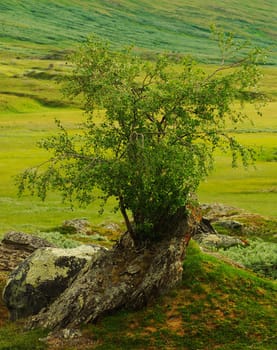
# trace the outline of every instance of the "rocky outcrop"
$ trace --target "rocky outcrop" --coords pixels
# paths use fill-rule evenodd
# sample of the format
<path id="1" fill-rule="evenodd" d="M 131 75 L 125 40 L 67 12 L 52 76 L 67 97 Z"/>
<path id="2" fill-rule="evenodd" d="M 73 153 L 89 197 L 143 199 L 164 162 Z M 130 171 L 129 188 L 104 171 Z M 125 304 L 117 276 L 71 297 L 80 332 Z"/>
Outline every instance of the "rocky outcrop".
<path id="1" fill-rule="evenodd" d="M 202 204 L 201 207 L 202 216 L 196 232 L 193 236 L 192 239 L 196 241 L 200 246 L 202 248 L 210 250 L 222 248 L 227 249 L 234 246 L 244 246 L 246 243 L 239 238 L 232 235 L 235 230 L 240 230 L 244 226 L 239 222 L 232 219 L 232 215 L 239 210 L 232 207 L 228 207 L 222 204 Z M 222 234 L 218 233 L 213 224 L 226 228 L 227 232 L 230 232 L 230 235 L 226 234 Z"/>
<path id="2" fill-rule="evenodd" d="M 67 233 L 68 233 L 77 234 L 75 233 L 82 234 L 87 234 L 91 233 L 91 227 L 89 221 L 86 219 L 70 219 L 72 220 L 67 220 L 63 222 L 62 229 L 64 231 Z"/>
<path id="3" fill-rule="evenodd" d="M 241 230 L 243 228 L 243 224 L 235 220 L 219 220 L 218 222 L 217 220 L 217 225 L 225 228 L 231 230 Z"/>
<path id="4" fill-rule="evenodd" d="M 235 215 L 241 214 L 244 210 L 237 208 L 220 203 L 211 203 L 207 204 L 205 203 L 200 206 L 204 217 L 208 219 L 209 221 L 214 222 L 221 220 L 229 219 Z"/>
<path id="5" fill-rule="evenodd" d="M 220 248 L 227 249 L 233 246 L 240 246 L 238 245 L 244 246 L 245 244 L 243 241 L 238 238 L 226 235 L 225 235 L 214 233 L 208 234 L 210 233 L 201 233 L 193 236 L 193 239 L 198 242 L 201 247 L 206 248 Z"/>
<path id="6" fill-rule="evenodd" d="M 75 277 L 85 265 L 88 262 L 96 259 L 97 253 L 106 249 L 99 246 L 94 246 L 84 245 L 77 248 L 70 249 L 50 248 L 46 248 L 38 249 L 15 269 L 11 274 L 3 292 L 3 299 L 10 312 L 11 319 L 14 320 L 31 315 L 37 314 L 43 308 L 51 303 L 71 284 Z"/>
<path id="7" fill-rule="evenodd" d="M 11 271 L 17 267 L 19 263 L 26 259 L 30 255 L 38 248 L 47 247 L 55 247 L 53 244 L 44 239 L 28 234 L 21 232 L 12 231 L 5 234 L 3 239 L 0 244 L 0 270 L 5 271 Z"/>
<path id="8" fill-rule="evenodd" d="M 219 234 L 213 225 L 225 228 L 231 234 L 235 231 L 239 231 L 243 228 L 243 224 L 235 220 L 231 217 L 242 210 L 216 203 L 214 204 L 205 204 L 201 205 L 202 212 L 204 216 L 202 217 L 196 233 L 193 237 L 194 240 L 197 241 L 202 248 L 211 249 L 216 248 L 216 249 L 220 248 L 227 249 L 234 246 L 244 246 L 246 243 L 239 238 L 231 235 L 225 234 Z"/>
<path id="9" fill-rule="evenodd" d="M 70 285 L 55 301 L 35 315 L 29 318 L 27 324 L 28 328 L 43 327 L 54 331 L 65 328 L 74 328 L 84 323 L 92 322 L 103 316 L 123 308 L 140 309 L 158 296 L 166 292 L 182 279 L 182 267 L 188 241 L 194 232 L 198 223 L 198 217 L 197 213 L 188 217 L 183 207 L 170 217 L 160 240 L 152 241 L 148 240 L 137 242 L 126 232 L 111 250 L 100 252 L 96 260 L 88 264 L 83 268 Z"/>

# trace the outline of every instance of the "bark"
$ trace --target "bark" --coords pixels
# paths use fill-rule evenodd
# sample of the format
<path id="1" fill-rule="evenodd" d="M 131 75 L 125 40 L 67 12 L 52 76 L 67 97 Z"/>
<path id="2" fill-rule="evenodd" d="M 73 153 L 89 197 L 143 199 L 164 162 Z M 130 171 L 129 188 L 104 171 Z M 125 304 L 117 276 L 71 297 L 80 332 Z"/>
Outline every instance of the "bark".
<path id="1" fill-rule="evenodd" d="M 135 244 L 129 233 L 124 234 L 111 251 L 100 252 L 97 260 L 84 268 L 70 286 L 60 296 L 55 302 L 28 321 L 28 328 L 43 327 L 53 330 L 61 329 L 66 327 L 73 328 L 83 323 L 92 322 L 105 315 L 121 308 L 138 309 L 146 305 L 149 301 L 173 287 L 182 279 L 182 266 L 187 244 L 197 225 L 187 218 L 184 214 L 179 213 L 171 219 L 172 229 L 157 242 L 145 242 L 139 245 Z"/>

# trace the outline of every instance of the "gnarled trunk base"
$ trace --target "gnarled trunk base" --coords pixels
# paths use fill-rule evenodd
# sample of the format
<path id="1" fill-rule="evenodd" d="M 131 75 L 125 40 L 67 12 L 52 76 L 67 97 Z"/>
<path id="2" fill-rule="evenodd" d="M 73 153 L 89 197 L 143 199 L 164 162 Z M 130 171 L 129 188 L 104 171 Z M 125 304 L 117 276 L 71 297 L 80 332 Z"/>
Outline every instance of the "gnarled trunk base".
<path id="1" fill-rule="evenodd" d="M 67 327 L 75 327 L 83 323 L 91 322 L 104 315 L 120 308 L 138 309 L 144 306 L 152 299 L 173 287 L 182 278 L 182 265 L 187 243 L 193 233 L 195 226 L 188 222 L 187 217 L 183 215 L 176 223 L 175 219 L 173 230 L 163 240 L 140 247 L 136 246 L 128 233 L 122 236 L 121 240 L 110 251 L 100 252 L 97 260 L 84 268 L 70 286 L 46 310 L 42 310 L 39 314 L 29 319 L 28 324 L 29 328 L 43 327 L 55 330 Z"/>

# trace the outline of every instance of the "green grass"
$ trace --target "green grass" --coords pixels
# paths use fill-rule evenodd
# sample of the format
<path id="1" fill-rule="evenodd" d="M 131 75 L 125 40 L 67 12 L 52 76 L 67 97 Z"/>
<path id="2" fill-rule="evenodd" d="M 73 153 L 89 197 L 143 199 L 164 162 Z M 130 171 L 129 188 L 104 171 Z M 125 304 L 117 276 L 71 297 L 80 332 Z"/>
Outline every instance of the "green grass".
<path id="1" fill-rule="evenodd" d="M 276 304 L 277 291 L 276 283 L 256 276 L 248 271 L 240 270 L 211 256 L 201 253 L 195 242 L 191 243 L 184 265 L 183 279 L 182 283 L 168 294 L 160 298 L 143 310 L 134 312 L 124 310 L 100 320 L 96 324 L 83 326 L 82 331 L 83 337 L 79 340 L 80 344 L 87 344 L 86 348 L 79 346 L 78 342 L 66 341 L 54 349 L 60 350 L 87 349 L 106 350 L 110 349 L 117 350 L 154 349 L 211 350 L 215 349 L 226 350 L 240 350 L 244 349 L 267 350 L 274 350 L 276 343 L 276 319 L 277 315 Z M 27 350 L 32 342 L 32 348 L 43 349 L 43 343 L 38 340 L 44 333 L 40 331 L 32 332 L 22 332 L 20 323 L 12 326 L 6 323 L 0 330 L 0 350 L 14 349 Z"/>
<path id="2" fill-rule="evenodd" d="M 99 224 L 105 221 L 122 220 L 112 211 L 113 205 L 110 203 L 104 216 L 98 216 L 98 205 L 93 205 L 86 209 L 78 208 L 73 211 L 68 204 L 62 204 L 59 195 L 51 193 L 45 203 L 36 198 L 25 195 L 21 198 L 17 198 L 17 190 L 15 184 L 15 176 L 25 168 L 36 165 L 47 159 L 48 154 L 36 146 L 38 141 L 55 133 L 57 129 L 54 120 L 56 118 L 60 119 L 66 127 L 74 131 L 83 120 L 83 112 L 68 100 L 63 99 L 59 86 L 54 79 L 41 79 L 41 76 L 26 75 L 26 72 L 34 71 L 39 72 L 49 72 L 49 67 L 58 75 L 67 74 L 69 67 L 64 61 L 57 61 L 33 59 L 9 59 L 1 57 L 0 62 L 0 70 L 3 79 L 0 88 L 0 175 L 1 179 L 0 188 L 0 237 L 8 230 L 21 230 L 27 232 L 45 231 L 50 228 L 59 226 L 64 220 L 77 217 L 85 217 L 94 224 Z"/>
<path id="3" fill-rule="evenodd" d="M 112 211 L 112 202 L 107 206 L 107 210 L 102 217 L 98 215 L 98 207 L 96 203 L 87 208 L 80 208 L 73 211 L 67 204 L 61 204 L 59 195 L 51 193 L 46 202 L 42 202 L 36 198 L 25 195 L 21 198 L 16 197 L 17 190 L 14 183 L 14 177 L 21 171 L 27 167 L 36 165 L 46 159 L 48 155 L 37 147 L 37 141 L 56 132 L 55 118 L 61 119 L 65 126 L 74 132 L 83 118 L 83 112 L 78 108 L 78 102 L 63 100 L 60 87 L 55 80 L 32 74 L 26 76 L 26 72 L 46 72 L 53 71 L 55 75 L 66 75 L 71 66 L 59 60 L 23 59 L 0 57 L 0 70 L 2 78 L 0 90 L 0 237 L 8 230 L 20 230 L 28 232 L 44 231 L 58 226 L 66 219 L 78 217 L 86 217 L 95 225 L 107 221 L 121 221 L 121 217 Z M 254 145 L 260 153 L 256 167 L 245 170 L 243 168 L 231 169 L 230 160 L 226 155 L 218 155 L 215 171 L 200 187 L 199 196 L 201 202 L 222 202 L 247 209 L 255 213 L 276 217 L 276 167 L 275 154 L 277 145 L 276 138 L 277 123 L 275 93 L 277 91 L 276 82 L 273 78 L 277 76 L 277 68 L 263 68 L 264 78 L 262 82 L 262 90 L 267 94 L 271 101 L 265 108 L 263 117 L 256 117 L 252 107 L 247 106 L 247 111 L 254 120 L 256 124 L 247 123 L 239 127 L 238 137 L 245 143 Z"/>
<path id="4" fill-rule="evenodd" d="M 256 163 L 256 168 L 243 169 L 243 167 L 239 168 L 232 168 L 230 164 L 230 159 L 225 156 L 217 157 L 217 162 L 215 170 L 207 180 L 201 184 L 199 191 L 199 198 L 201 202 L 218 202 L 245 209 L 251 212 L 267 216 L 276 217 L 277 215 L 276 202 L 277 184 L 276 180 L 277 166 L 276 162 L 264 162 L 260 161 Z"/>
<path id="5" fill-rule="evenodd" d="M 266 69 L 264 72 L 264 78 L 262 82 L 262 90 L 268 95 L 270 100 L 264 108 L 262 108 L 263 116 L 261 117 L 256 115 L 253 106 L 246 105 L 245 111 L 249 116 L 250 120 L 238 126 L 234 133 L 238 140 L 243 144 L 253 147 L 256 151 L 257 160 L 255 166 L 251 166 L 246 169 L 241 166 L 237 168 L 232 168 L 230 158 L 227 154 L 217 152 L 215 168 L 209 177 L 201 185 L 199 191 L 199 198 L 201 202 L 221 202 L 226 204 L 243 208 L 251 212 L 268 216 L 277 217 L 277 209 L 275 204 L 277 199 L 277 183 L 276 179 L 277 169 L 276 155 L 277 143 L 277 114 L 276 116 L 277 104 L 275 98 L 276 86 L 272 79 L 276 73 L 275 69 Z"/>
<path id="6" fill-rule="evenodd" d="M 96 33 L 110 40 L 118 45 L 133 45 L 142 51 L 151 52 L 165 50 L 177 53 L 183 53 L 196 54 L 202 60 L 210 63 L 217 59 L 216 45 L 208 40 L 210 23 L 216 23 L 226 30 L 235 31 L 239 37 L 245 37 L 252 40 L 255 45 L 268 48 L 272 51 L 269 62 L 276 64 L 277 60 L 275 43 L 276 31 L 276 2 L 272 0 L 261 2 L 257 0 L 227 0 L 223 3 L 219 0 L 207 1 L 199 0 L 192 2 L 188 0 L 176 0 L 172 1 L 160 0 L 148 0 L 137 2 L 129 0 L 120 1 L 80 0 L 71 1 L 67 0 L 60 1 L 54 0 L 27 0 L 23 2 L 15 0 L 2 0 L 0 4 L 0 29 L 1 41 L 0 48 L 11 53 L 32 55 L 41 54 L 49 55 L 49 51 L 67 50 L 83 40 L 91 33 Z"/>
<path id="7" fill-rule="evenodd" d="M 218 155 L 216 161 L 215 170 L 207 180 L 200 185 L 199 194 L 200 202 L 205 202 L 210 201 L 219 202 L 243 208 L 251 212 L 273 217 L 277 216 L 276 200 L 277 188 L 276 173 L 277 175 L 277 165 L 275 152 L 277 146 L 276 133 L 270 132 L 257 132 L 253 129 L 253 133 L 241 133 L 236 137 L 244 144 L 253 146 L 257 152 L 257 163 L 245 170 L 242 166 L 238 168 L 232 168 L 229 157 L 223 154 Z M 270 129 L 268 124 L 268 131 Z"/>
<path id="8" fill-rule="evenodd" d="M 74 110 L 43 110 L 41 112 L 31 113 L 10 113 L 1 115 L 0 124 L 0 172 L 1 176 L 0 191 L 0 235 L 9 230 L 22 230 L 26 232 L 34 232 L 37 230 L 44 230 L 58 226 L 65 220 L 75 217 L 85 217 L 93 223 L 98 224 L 104 221 L 109 221 L 120 220 L 119 216 L 112 211 L 113 206 L 112 203 L 108 204 L 106 212 L 104 216 L 98 216 L 99 205 L 93 205 L 87 208 L 78 208 L 73 211 L 68 204 L 62 204 L 60 196 L 57 194 L 51 193 L 48 197 L 46 202 L 42 202 L 38 199 L 25 194 L 22 198 L 17 198 L 17 189 L 15 185 L 15 176 L 25 168 L 36 165 L 44 161 L 49 156 L 45 152 L 37 147 L 37 143 L 41 138 L 46 137 L 55 132 L 54 117 L 59 117 L 69 128 L 74 123 L 82 120 L 82 112 Z"/>
<path id="9" fill-rule="evenodd" d="M 27 333 L 22 331 L 18 326 L 11 325 L 6 327 L 2 330 L 0 330 L 0 350 L 30 350 L 28 349 L 36 350 L 41 350 L 46 349 L 46 345 L 38 340 L 47 334 L 46 332 L 41 330 L 37 330 Z"/>

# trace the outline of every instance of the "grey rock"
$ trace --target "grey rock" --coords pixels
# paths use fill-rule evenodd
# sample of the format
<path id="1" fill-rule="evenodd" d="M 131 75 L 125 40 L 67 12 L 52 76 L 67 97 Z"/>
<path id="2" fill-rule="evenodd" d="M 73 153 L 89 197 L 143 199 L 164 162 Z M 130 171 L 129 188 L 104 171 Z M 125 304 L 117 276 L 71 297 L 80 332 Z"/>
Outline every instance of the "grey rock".
<path id="1" fill-rule="evenodd" d="M 11 271 L 17 267 L 19 263 L 24 260 L 33 253 L 36 249 L 44 247 L 56 247 L 52 244 L 44 239 L 25 233 L 12 231 L 5 234 L 3 239 L 0 244 L 0 270 Z"/>
<path id="2" fill-rule="evenodd" d="M 3 245 L 11 247 L 18 250 L 25 250 L 31 252 L 32 252 L 37 249 L 43 247 L 55 247 L 53 244 L 42 238 L 21 232 L 18 232 L 12 231 L 5 234 L 3 239 L 2 242 Z"/>
<path id="3" fill-rule="evenodd" d="M 121 230 L 119 225 L 115 223 L 111 222 L 112 223 L 108 223 L 104 225 L 103 224 L 103 228 L 109 231 L 116 232 L 120 232 Z"/>
<path id="4" fill-rule="evenodd" d="M 71 219 L 73 220 L 68 220 L 64 221 L 62 227 L 72 232 L 72 233 L 87 234 L 91 233 L 91 229 L 89 221 L 86 219 Z"/>
<path id="5" fill-rule="evenodd" d="M 87 262 L 97 259 L 98 253 L 107 249 L 96 245 L 92 246 L 84 245 L 79 247 L 71 249 L 49 248 L 38 249 L 18 266 L 11 274 L 3 292 L 3 299 L 10 312 L 11 319 L 14 320 L 31 315 L 37 314 L 43 308 L 54 301 L 70 284 Z"/>
<path id="6" fill-rule="evenodd" d="M 208 204 L 201 204 L 200 208 L 203 212 L 205 217 L 211 221 L 213 222 L 223 218 L 228 218 L 233 216 L 242 212 L 242 210 L 237 208 L 220 203 L 212 203 Z"/>
<path id="7" fill-rule="evenodd" d="M 233 246 L 245 245 L 245 243 L 239 239 L 238 238 L 226 235 L 218 234 L 209 234 L 201 233 L 193 236 L 193 239 L 198 242 L 201 247 L 208 248 L 222 248 L 227 249 Z"/>
<path id="8" fill-rule="evenodd" d="M 61 338 L 68 339 L 72 339 L 81 337 L 82 335 L 81 331 L 77 329 L 66 328 L 62 330 L 61 329 L 60 336 Z"/>
<path id="9" fill-rule="evenodd" d="M 243 228 L 243 224 L 237 221 L 233 220 L 223 220 L 221 221 L 217 221 L 217 225 L 224 227 L 228 229 L 235 230 L 241 229 Z"/>

